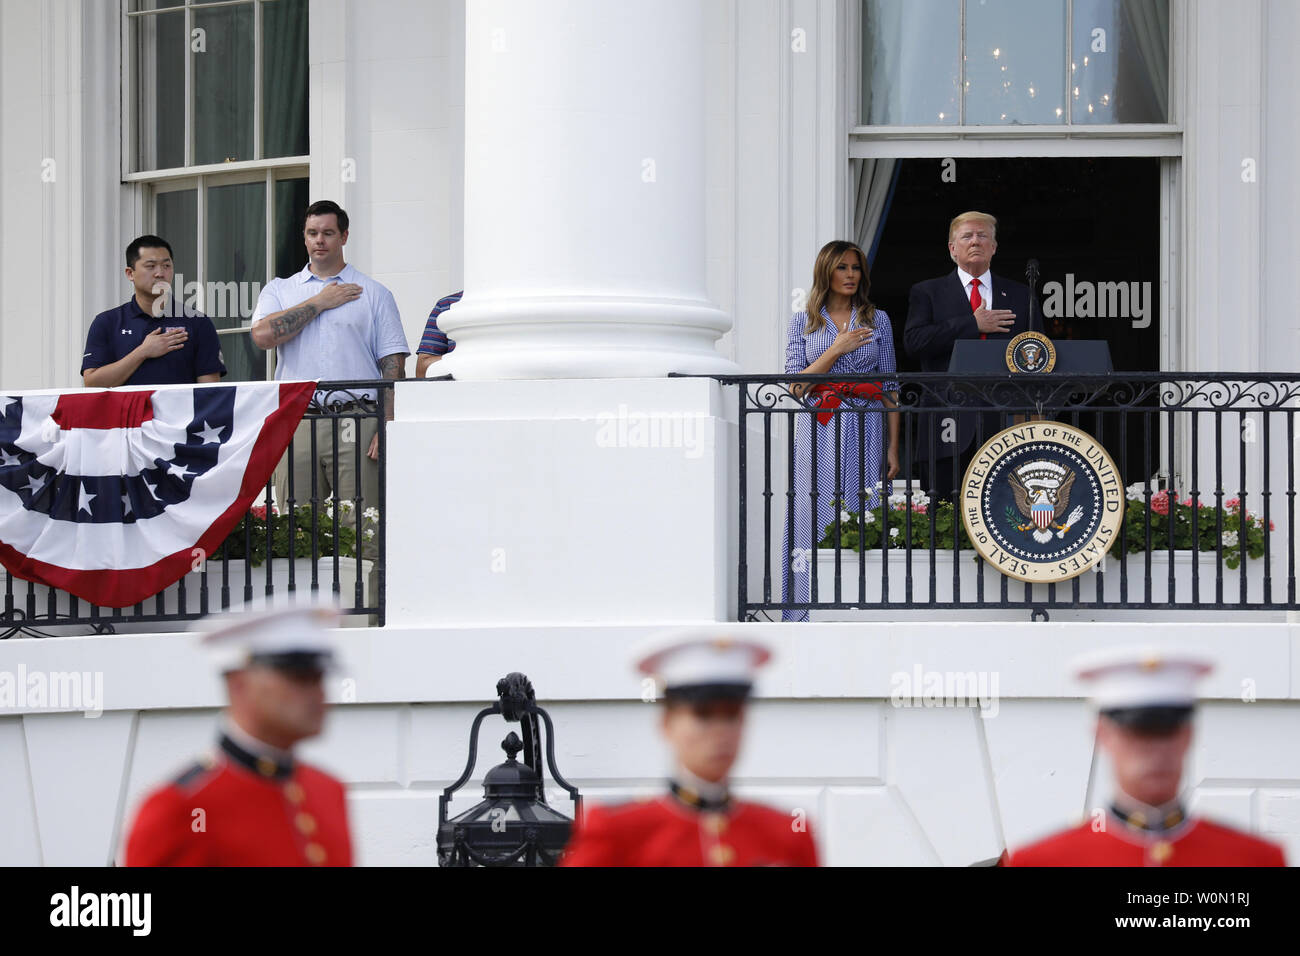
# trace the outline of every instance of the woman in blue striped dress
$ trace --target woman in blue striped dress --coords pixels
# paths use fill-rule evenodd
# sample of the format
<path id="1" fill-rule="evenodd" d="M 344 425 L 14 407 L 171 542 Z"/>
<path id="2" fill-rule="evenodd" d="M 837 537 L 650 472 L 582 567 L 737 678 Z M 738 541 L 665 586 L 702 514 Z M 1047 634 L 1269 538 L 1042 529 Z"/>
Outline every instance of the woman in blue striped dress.
<path id="1" fill-rule="evenodd" d="M 897 404 L 896 362 L 890 319 L 868 301 L 869 279 L 865 256 L 857 245 L 843 240 L 830 242 L 818 253 L 806 311 L 793 315 L 788 328 L 785 369 L 786 373 L 874 375 L 880 380 L 849 394 L 844 385 L 833 390 L 792 383 L 791 391 L 809 407 L 843 408 L 842 414 L 795 413 L 793 497 L 784 526 L 783 603 L 810 602 L 812 547 L 836 516 L 836 499 L 842 499 L 856 512 L 861 491 L 866 509 L 881 503 L 877 483 L 898 475 L 898 415 L 884 415 L 883 409 Z M 783 621 L 808 621 L 808 610 L 784 610 Z M 814 447 L 816 456 L 816 517 L 812 484 Z M 842 596 L 849 600 L 857 593 L 844 586 Z M 888 447 L 884 440 L 885 419 L 889 429 Z M 861 416 L 849 408 L 873 410 Z"/>

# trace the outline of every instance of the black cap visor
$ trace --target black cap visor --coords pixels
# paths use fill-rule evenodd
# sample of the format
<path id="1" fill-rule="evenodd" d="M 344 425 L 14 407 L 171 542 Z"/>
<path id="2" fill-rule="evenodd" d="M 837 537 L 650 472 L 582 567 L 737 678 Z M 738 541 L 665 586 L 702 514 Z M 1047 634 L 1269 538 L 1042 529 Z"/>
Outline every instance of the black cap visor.
<path id="1" fill-rule="evenodd" d="M 251 655 L 249 662 L 250 666 L 263 666 L 296 676 L 313 676 L 322 675 L 334 668 L 334 657 L 332 652 L 327 650 L 301 650 Z"/>
<path id="2" fill-rule="evenodd" d="M 1172 734 L 1191 719 L 1194 708 L 1189 705 L 1163 705 L 1156 706 L 1103 709 L 1102 714 L 1119 726 L 1141 733 L 1150 734 Z"/>
<path id="3" fill-rule="evenodd" d="M 671 702 L 695 703 L 713 700 L 742 700 L 748 698 L 752 685 L 748 683 L 711 683 L 707 684 L 695 684 L 665 688 L 665 700 Z"/>

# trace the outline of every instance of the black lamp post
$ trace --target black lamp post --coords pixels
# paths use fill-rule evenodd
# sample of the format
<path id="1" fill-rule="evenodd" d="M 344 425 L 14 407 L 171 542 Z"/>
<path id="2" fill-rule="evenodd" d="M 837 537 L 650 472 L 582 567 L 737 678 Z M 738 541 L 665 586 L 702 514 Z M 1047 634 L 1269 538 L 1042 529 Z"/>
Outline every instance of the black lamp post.
<path id="1" fill-rule="evenodd" d="M 554 866 L 570 836 L 572 821 L 549 806 L 545 799 L 539 719 L 546 724 L 546 756 L 553 779 L 571 796 L 578 818 L 581 813 L 581 794 L 560 775 L 555 763 L 552 718 L 536 703 L 533 687 L 525 675 L 513 672 L 497 683 L 498 702 L 478 712 L 471 727 L 468 760 L 461 776 L 440 795 L 437 839 L 439 866 Z M 476 763 L 479 728 L 484 717 L 499 713 L 505 720 L 521 724 L 522 739 L 512 730 L 502 743 L 508 759 L 488 772 L 484 779 L 484 800 L 449 821 L 446 812 L 453 793 L 469 779 Z M 522 749 L 523 763 L 515 759 Z"/>

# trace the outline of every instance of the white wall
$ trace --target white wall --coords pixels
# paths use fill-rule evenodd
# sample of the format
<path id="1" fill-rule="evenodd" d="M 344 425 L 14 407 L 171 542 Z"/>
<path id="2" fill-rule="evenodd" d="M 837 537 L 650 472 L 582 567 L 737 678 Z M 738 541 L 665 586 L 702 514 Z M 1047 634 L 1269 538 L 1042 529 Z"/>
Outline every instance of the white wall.
<path id="1" fill-rule="evenodd" d="M 427 520 L 388 522 L 388 554 L 421 556 L 419 561 L 389 561 L 389 623 L 536 623 L 542 621 L 611 622 L 723 619 L 734 602 L 729 585 L 732 546 L 728 440 L 734 431 L 717 382 L 699 378 L 493 382 L 414 382 L 398 385 L 398 420 L 389 427 L 388 514 L 426 516 Z M 443 569 L 434 581 L 427 578 L 430 566 Z"/>
<path id="2" fill-rule="evenodd" d="M 311 199 L 335 198 L 348 212 L 351 222 L 347 259 L 393 291 L 413 355 L 429 312 L 439 297 L 461 289 L 463 217 L 464 0 L 312 0 L 310 14 Z M 355 182 L 344 179 L 344 163 L 355 169 Z"/>

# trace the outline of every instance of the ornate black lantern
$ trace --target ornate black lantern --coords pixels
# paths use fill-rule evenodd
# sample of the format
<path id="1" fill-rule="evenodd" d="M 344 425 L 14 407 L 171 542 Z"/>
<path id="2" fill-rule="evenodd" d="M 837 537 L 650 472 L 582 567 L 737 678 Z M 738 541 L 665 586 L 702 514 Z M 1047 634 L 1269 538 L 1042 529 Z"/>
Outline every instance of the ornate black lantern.
<path id="1" fill-rule="evenodd" d="M 581 813 L 581 796 L 577 788 L 568 783 L 557 770 L 554 753 L 553 724 L 547 712 L 536 704 L 533 687 L 525 675 L 513 672 L 496 684 L 499 701 L 477 713 L 471 728 L 468 761 L 460 778 L 442 792 L 439 803 L 438 854 L 439 866 L 554 866 L 569 838 L 573 821 L 547 805 L 545 797 L 539 719 L 546 724 L 546 759 L 555 782 L 570 794 L 578 818 Z M 508 759 L 488 772 L 484 779 L 485 800 L 449 821 L 446 812 L 453 793 L 468 780 L 476 764 L 479 727 L 485 716 L 499 713 L 505 720 L 521 724 L 522 739 L 512 730 L 502 743 Z M 521 763 L 515 756 L 522 750 L 524 758 Z"/>

